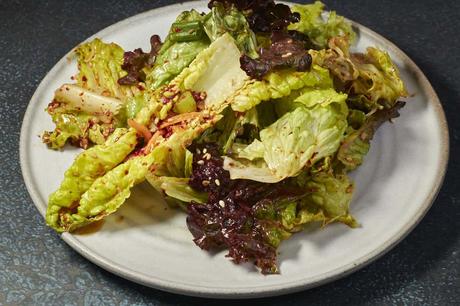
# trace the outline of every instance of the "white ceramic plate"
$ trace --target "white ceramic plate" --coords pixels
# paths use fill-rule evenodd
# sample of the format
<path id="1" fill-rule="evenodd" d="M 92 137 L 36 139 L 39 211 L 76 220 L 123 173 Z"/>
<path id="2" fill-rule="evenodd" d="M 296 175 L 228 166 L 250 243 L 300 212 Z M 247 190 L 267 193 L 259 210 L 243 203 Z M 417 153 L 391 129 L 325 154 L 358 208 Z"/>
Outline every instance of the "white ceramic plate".
<path id="1" fill-rule="evenodd" d="M 138 283 L 172 292 L 196 296 L 241 298 L 277 295 L 313 287 L 346 275 L 362 267 L 387 251 L 407 235 L 428 210 L 441 185 L 448 158 L 448 132 L 443 110 L 435 93 L 424 75 L 412 61 L 394 45 L 369 29 L 356 24 L 360 33 L 357 49 L 362 50 L 372 44 L 388 51 L 400 68 L 410 93 L 414 93 L 394 124 L 386 124 L 378 131 L 364 165 L 353 174 L 357 188 L 350 210 L 363 227 L 352 230 L 339 224 L 298 234 L 280 247 L 280 275 L 263 276 L 249 265 L 234 266 L 222 253 L 211 255 L 195 246 L 185 223 L 185 214 L 167 208 L 148 186 L 142 185 L 136 188 L 134 194 L 115 215 L 108 217 L 101 231 L 90 235 L 63 234 L 62 238 L 80 254 L 107 270 Z M 45 214 L 48 195 L 58 187 L 65 171 L 71 164 L 79 150 L 73 149 L 58 152 L 47 149 L 37 136 L 45 130 L 54 128 L 48 115 L 43 111 L 52 98 L 54 90 L 64 83 L 76 72 L 76 64 L 63 57 L 43 80 L 32 98 L 25 115 L 21 132 L 20 153 L 23 176 L 31 197 L 41 214 Z M 182 11 L 192 9 L 205 10 L 205 2 L 192 2 L 160 8 L 127 19 L 103 30 L 93 36 L 118 43 L 128 51 L 140 46 L 147 50 L 150 35 L 154 32 L 164 36 L 176 16 Z"/>

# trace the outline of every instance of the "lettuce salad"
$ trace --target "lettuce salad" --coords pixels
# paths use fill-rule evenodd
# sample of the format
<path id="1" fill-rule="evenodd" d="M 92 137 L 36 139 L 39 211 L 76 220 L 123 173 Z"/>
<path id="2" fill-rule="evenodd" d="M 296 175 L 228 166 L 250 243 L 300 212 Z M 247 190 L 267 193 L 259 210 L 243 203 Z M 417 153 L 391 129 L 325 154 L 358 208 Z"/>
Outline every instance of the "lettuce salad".
<path id="1" fill-rule="evenodd" d="M 57 91 L 47 110 L 56 126 L 53 131 L 44 132 L 43 141 L 52 149 L 62 149 L 67 143 L 84 149 L 66 172 L 59 189 L 50 195 L 46 217 L 47 224 L 59 232 L 72 231 L 114 213 L 129 198 L 133 186 L 146 180 L 163 195 L 168 203 L 186 211 L 186 222 L 197 246 L 205 250 L 228 249 L 228 255 L 235 263 L 252 262 L 265 274 L 278 273 L 277 249 L 282 242 L 312 223 L 329 224 L 337 221 L 354 228 L 359 224 L 349 212 L 354 186 L 347 174 L 362 164 L 375 132 L 383 123 L 399 116 L 399 110 L 405 105 L 399 99 L 408 95 L 397 68 L 385 51 L 370 46 L 364 54 L 349 51 L 356 35 L 348 22 L 334 12 L 323 14 L 324 6 L 321 2 L 289 7 L 272 1 L 212 0 L 209 4 L 210 12 L 185 11 L 177 17 L 164 41 L 154 34 L 150 39 L 151 51 L 145 52 L 141 49 L 126 51 L 116 44 L 95 39 L 77 47 L 78 71 L 73 84 L 64 84 Z"/>

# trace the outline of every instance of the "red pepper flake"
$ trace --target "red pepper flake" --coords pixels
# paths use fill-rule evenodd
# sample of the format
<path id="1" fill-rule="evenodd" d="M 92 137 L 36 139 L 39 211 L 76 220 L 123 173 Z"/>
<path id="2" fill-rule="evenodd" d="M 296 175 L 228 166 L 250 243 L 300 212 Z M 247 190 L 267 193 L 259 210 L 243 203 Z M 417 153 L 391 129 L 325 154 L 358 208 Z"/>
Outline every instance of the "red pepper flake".
<path id="1" fill-rule="evenodd" d="M 173 131 L 172 126 L 167 126 L 169 127 L 165 127 L 163 130 L 163 137 L 165 138 L 169 138 L 173 133 Z"/>

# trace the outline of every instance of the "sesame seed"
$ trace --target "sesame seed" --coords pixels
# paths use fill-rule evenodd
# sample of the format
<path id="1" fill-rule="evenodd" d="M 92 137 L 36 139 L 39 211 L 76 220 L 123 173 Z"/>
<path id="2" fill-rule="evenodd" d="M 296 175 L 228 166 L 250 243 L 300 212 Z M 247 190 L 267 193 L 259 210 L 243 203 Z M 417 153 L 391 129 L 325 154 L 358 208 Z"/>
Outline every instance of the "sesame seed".
<path id="1" fill-rule="evenodd" d="M 209 186 L 210 182 L 207 180 L 203 180 L 202 183 L 203 186 Z"/>
<path id="2" fill-rule="evenodd" d="M 282 55 L 282 58 L 285 58 L 290 56 L 293 54 L 290 52 L 287 53 Z"/>
<path id="3" fill-rule="evenodd" d="M 200 149 L 196 149 L 196 153 L 198 154 L 202 154 L 201 153 Z"/>
<path id="4" fill-rule="evenodd" d="M 203 153 L 207 153 L 207 148 L 204 148 L 203 151 Z"/>
<path id="5" fill-rule="evenodd" d="M 220 186 L 220 181 L 217 179 L 215 179 L 215 184 L 218 186 Z"/>
<path id="6" fill-rule="evenodd" d="M 219 204 L 222 208 L 225 207 L 225 202 L 222 200 L 221 200 L 218 202 Z"/>
<path id="7" fill-rule="evenodd" d="M 203 158 L 207 159 L 205 160 L 210 160 L 211 159 L 211 155 L 208 153 L 207 153 L 203 155 Z"/>
<path id="8" fill-rule="evenodd" d="M 204 161 L 203 160 L 199 160 L 197 163 L 197 164 L 202 165 L 204 165 Z"/>

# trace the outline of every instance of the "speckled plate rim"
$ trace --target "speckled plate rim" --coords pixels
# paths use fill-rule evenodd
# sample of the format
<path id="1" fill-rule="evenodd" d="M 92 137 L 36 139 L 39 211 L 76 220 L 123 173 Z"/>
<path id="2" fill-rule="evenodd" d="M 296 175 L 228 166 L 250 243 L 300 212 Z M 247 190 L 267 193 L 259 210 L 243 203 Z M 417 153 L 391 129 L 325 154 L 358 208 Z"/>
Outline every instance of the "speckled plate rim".
<path id="1" fill-rule="evenodd" d="M 430 83 L 419 67 L 399 48 L 381 35 L 358 23 L 351 21 L 359 31 L 383 43 L 386 49 L 391 50 L 407 67 L 428 96 L 436 114 L 441 131 L 439 136 L 441 141 L 440 154 L 440 160 L 438 166 L 438 174 L 429 194 L 421 205 L 420 209 L 411 221 L 407 223 L 397 233 L 371 252 L 352 262 L 334 270 L 298 281 L 288 282 L 278 285 L 264 285 L 247 288 L 243 287 L 237 291 L 223 287 L 219 288 L 211 288 L 168 281 L 139 273 L 132 270 L 128 267 L 119 266 L 108 258 L 94 253 L 69 233 L 65 233 L 60 236 L 67 244 L 84 257 L 108 271 L 137 283 L 169 292 L 193 296 L 219 298 L 250 298 L 274 296 L 296 292 L 318 286 L 338 279 L 348 275 L 364 267 L 380 257 L 390 250 L 410 233 L 426 214 L 434 201 L 442 185 L 447 167 L 449 155 L 449 135 L 447 123 L 443 108 L 437 95 Z M 23 177 L 28 191 L 35 205 L 41 214 L 45 217 L 45 209 L 37 203 L 42 201 L 32 181 L 26 156 L 26 141 L 25 133 L 30 129 L 30 123 L 33 118 L 33 111 L 31 105 L 38 102 L 38 97 L 45 88 L 47 83 L 58 71 L 72 52 L 71 50 L 49 71 L 36 90 L 30 101 L 23 119 L 20 138 L 20 161 Z M 158 13 L 181 9 L 183 3 L 153 9 L 118 22 L 100 31 L 87 39 L 88 40 L 114 32 L 121 28 L 147 17 L 154 11 Z M 200 5 L 202 1 L 187 2 L 187 5 Z"/>

